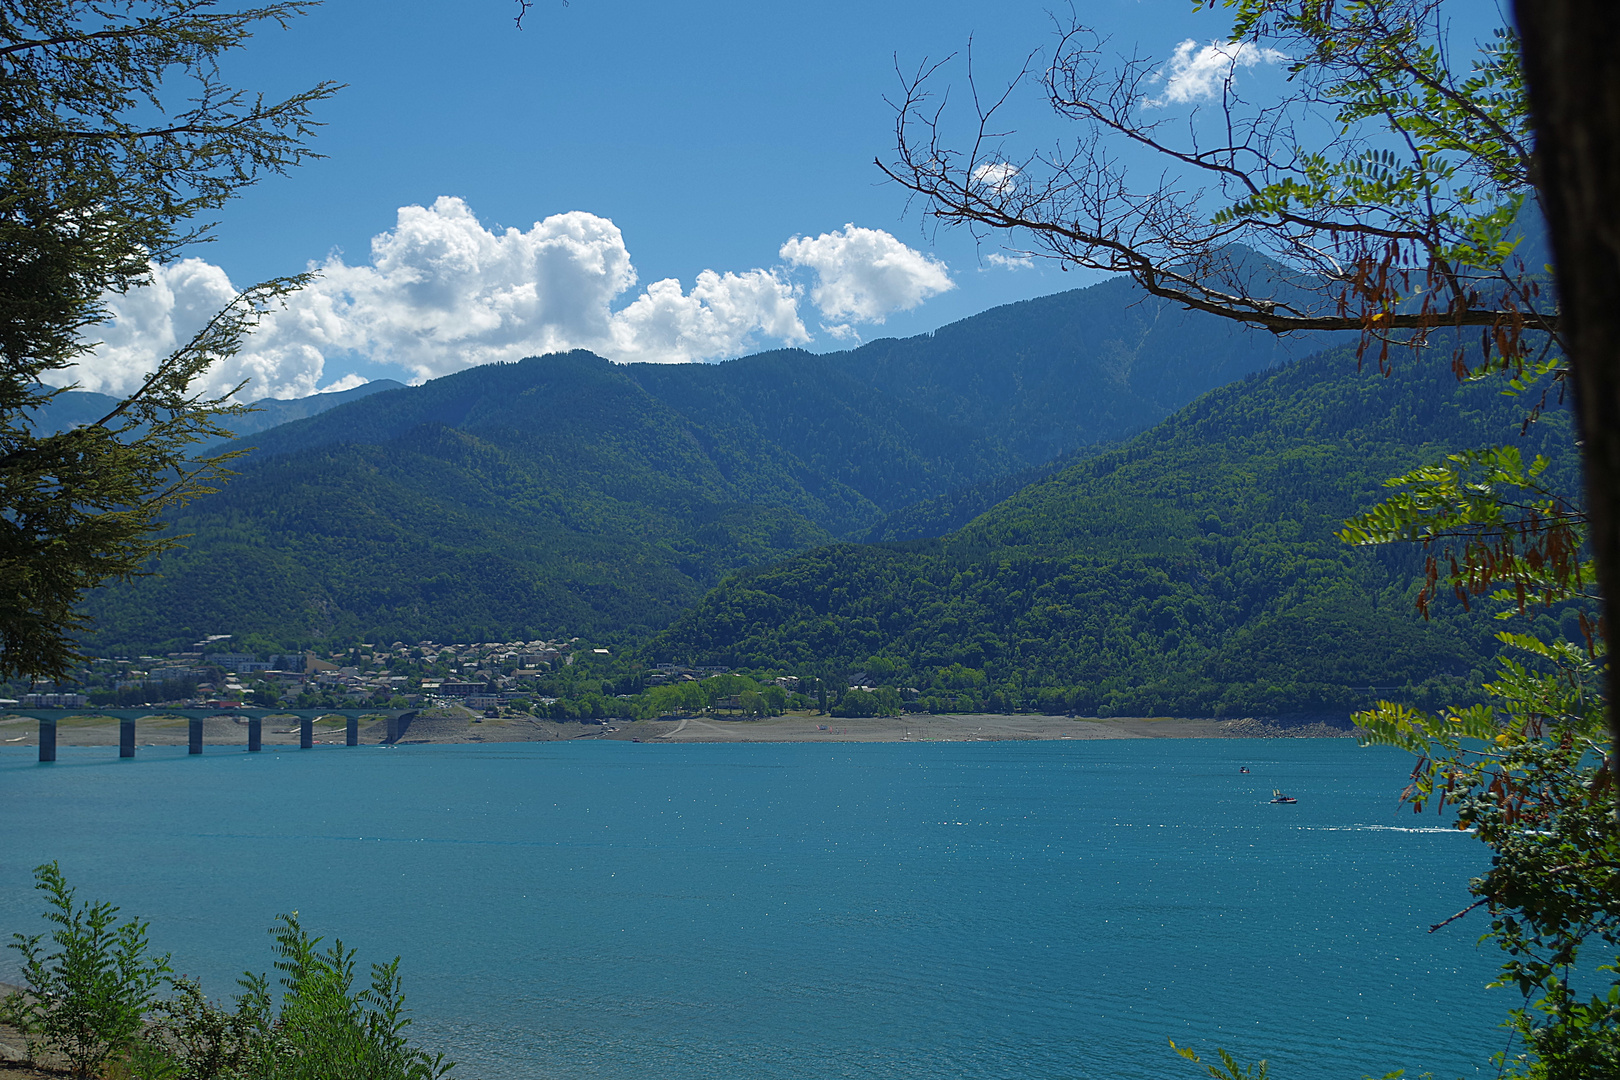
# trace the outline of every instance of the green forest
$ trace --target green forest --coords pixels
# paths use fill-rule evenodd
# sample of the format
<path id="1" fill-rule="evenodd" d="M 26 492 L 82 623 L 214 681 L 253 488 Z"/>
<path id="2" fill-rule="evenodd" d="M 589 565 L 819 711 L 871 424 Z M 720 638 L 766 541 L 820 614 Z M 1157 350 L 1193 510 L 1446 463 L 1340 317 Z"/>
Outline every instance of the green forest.
<path id="1" fill-rule="evenodd" d="M 616 365 L 584 352 L 479 367 L 417 387 L 383 390 L 259 432 L 226 488 L 170 518 L 184 546 L 153 564 L 151 575 L 91 594 L 97 651 L 169 650 L 218 632 L 268 651 L 341 649 L 359 641 L 487 641 L 575 635 L 613 647 L 614 667 L 595 683 L 558 672 L 538 688 L 561 718 L 668 711 L 636 677 L 651 662 L 726 667 L 768 680 L 784 673 L 820 681 L 839 709 L 1036 710 L 1083 715 L 1179 715 L 1343 719 L 1380 698 L 1430 706 L 1476 698 L 1497 650 L 1493 615 L 1442 596 L 1426 622 L 1414 608 L 1425 552 L 1408 545 L 1354 550 L 1336 536 L 1347 518 L 1377 502 L 1388 478 L 1461 447 L 1503 442 L 1552 458 L 1551 483 L 1577 491 L 1567 416 L 1555 409 L 1522 436 L 1524 403 L 1453 375 L 1442 344 L 1403 356 L 1390 376 L 1363 369 L 1342 346 L 1294 362 L 1275 340 L 1132 296 L 1128 282 L 1117 281 L 992 311 L 931 334 L 823 356 L 783 350 L 716 365 Z M 1538 630 L 1578 637 L 1573 618 L 1551 610 Z"/>
<path id="2" fill-rule="evenodd" d="M 1551 481 L 1572 492 L 1578 486 L 1566 414 L 1551 414 L 1521 439 L 1524 405 L 1482 384 L 1459 384 L 1446 363 L 1407 363 L 1389 377 L 1358 369 L 1353 353 L 1334 351 L 1215 391 L 1124 446 L 1081 461 L 1025 489 L 947 537 L 912 542 L 828 545 L 772 567 L 736 573 L 654 640 L 654 656 L 689 663 L 866 674 L 891 685 L 913 687 L 933 709 L 1036 709 L 1092 715 L 1240 715 L 1342 718 L 1379 698 L 1431 704 L 1474 697 L 1497 650 L 1492 614 L 1443 597 L 1425 622 L 1414 609 L 1424 553 L 1412 545 L 1353 550 L 1336 537 L 1346 518 L 1379 500 L 1386 479 L 1461 446 L 1502 441 L 1552 457 Z M 1539 629 L 1578 638 L 1572 624 Z M 1534 616 L 1556 624 L 1557 611 Z"/>
<path id="3" fill-rule="evenodd" d="M 617 365 L 584 352 L 474 368 L 415 387 L 386 390 L 250 435 L 231 482 L 168 519 L 184 546 L 151 564 L 151 575 L 91 592 L 86 605 L 97 626 L 88 647 L 100 653 L 173 649 L 210 634 L 256 635 L 278 648 L 335 647 L 352 641 L 485 640 L 579 634 L 624 647 L 664 628 L 733 570 L 768 565 L 832 541 L 941 534 L 1053 469 L 1052 458 L 1118 443 L 1214 387 L 1300 355 L 1312 341 L 1281 341 L 1145 298 L 1126 281 L 1115 281 L 989 311 L 927 335 L 820 356 L 788 349 L 713 365 Z M 62 409 L 86 404 L 63 394 Z"/>

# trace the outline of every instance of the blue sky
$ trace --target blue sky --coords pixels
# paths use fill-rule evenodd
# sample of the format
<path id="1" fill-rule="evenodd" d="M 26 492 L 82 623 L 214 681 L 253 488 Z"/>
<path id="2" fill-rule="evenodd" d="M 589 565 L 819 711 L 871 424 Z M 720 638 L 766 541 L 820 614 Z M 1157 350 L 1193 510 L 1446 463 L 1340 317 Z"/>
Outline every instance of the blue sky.
<path id="1" fill-rule="evenodd" d="M 620 0 L 538 0 L 516 31 L 513 0 L 330 0 L 287 32 L 262 33 L 230 68 L 239 83 L 290 90 L 327 78 L 349 85 L 320 111 L 327 124 L 316 144 L 327 159 L 261 185 L 228 210 L 221 239 L 206 255 L 245 278 L 278 274 L 336 248 L 364 253 L 373 235 L 393 225 L 396 207 L 449 195 L 461 196 L 485 223 L 524 227 L 551 214 L 579 209 L 610 218 L 621 228 L 642 281 L 769 264 L 787 238 L 854 224 L 887 230 L 914 248 L 933 244 L 958 278 L 970 277 L 977 259 L 966 237 L 932 237 L 871 162 L 891 148 L 896 57 L 906 67 L 972 48 L 986 80 L 1015 73 L 1028 52 L 1051 41 L 1050 3 L 875 0 L 789 4 Z M 1181 39 L 1221 37 L 1227 14 L 1194 16 L 1189 0 L 1093 0 L 1077 10 L 1125 42 L 1167 54 Z M 894 329 L 913 333 L 998 303 L 1067 287 L 1068 276 L 1000 273 L 933 301 Z M 1033 98 L 1020 126 L 1033 132 L 1053 130 Z"/>
<path id="2" fill-rule="evenodd" d="M 217 238 L 150 296 L 128 299 L 85 388 L 115 391 L 132 378 L 140 358 L 185 331 L 185 317 L 257 279 L 324 266 L 327 290 L 259 336 L 247 361 L 220 377 L 254 379 L 247 396 L 291 396 L 380 376 L 415 381 L 526 349 L 586 346 L 618 359 L 714 359 L 789 343 L 820 351 L 878 337 L 912 335 L 1004 303 L 1087 284 L 1091 279 L 1050 266 L 1007 268 L 987 258 L 1001 249 L 958 231 L 936 232 L 871 163 L 892 149 L 896 71 L 971 48 L 981 87 L 1002 83 L 1054 38 L 1049 4 L 944 0 L 837 0 L 810 5 L 632 0 L 537 0 L 517 30 L 513 0 L 331 0 L 284 31 L 267 29 L 230 60 L 226 75 L 239 85 L 282 94 L 328 78 L 348 86 L 320 108 L 319 161 L 262 183 L 224 209 Z M 1193 12 L 1190 0 L 1076 0 L 1075 15 L 1108 35 L 1117 49 L 1168 57 L 1180 42 L 1224 39 L 1228 13 Z M 1015 145 L 1040 146 L 1063 134 L 1031 85 L 1009 112 Z M 470 329 L 457 322 L 476 308 L 483 320 L 549 321 L 543 333 Z M 966 71 L 959 62 L 940 81 L 963 101 Z M 858 276 L 875 261 L 892 268 L 886 284 Z M 1281 82 L 1277 66 L 1260 65 L 1241 78 Z"/>

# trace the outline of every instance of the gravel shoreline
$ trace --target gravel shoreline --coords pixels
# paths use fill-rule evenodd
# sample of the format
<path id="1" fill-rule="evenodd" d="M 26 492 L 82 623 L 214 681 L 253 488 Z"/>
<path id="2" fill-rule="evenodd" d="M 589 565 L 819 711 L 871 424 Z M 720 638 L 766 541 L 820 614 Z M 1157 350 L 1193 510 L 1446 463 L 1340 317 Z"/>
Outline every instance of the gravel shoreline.
<path id="1" fill-rule="evenodd" d="M 7 1025 L 0 1025 L 0 1080 L 44 1080 L 68 1075 L 64 1072 L 34 1068 L 26 1064 L 25 1041 L 21 1033 Z M 0 1000 L 13 993 L 23 991 L 23 987 L 8 983 L 0 982 Z"/>
<path id="2" fill-rule="evenodd" d="M 1074 718 L 1036 714 L 910 714 L 898 717 L 842 718 L 799 713 L 757 720 L 731 719 L 710 715 L 665 720 L 565 723 L 520 716 L 486 718 L 460 708 L 424 711 L 408 718 L 398 744 L 456 744 L 490 742 L 545 742 L 598 739 L 647 743 L 1019 741 L 1166 738 L 1351 738 L 1355 731 L 1321 722 L 1288 725 L 1251 718 L 1224 720 L 1193 718 Z M 119 720 L 89 713 L 57 720 L 58 746 L 118 746 Z M 136 721 L 136 747 L 187 745 L 189 728 L 186 718 L 156 714 Z M 204 750 L 246 749 L 247 718 L 221 714 L 204 720 Z M 35 717 L 15 713 L 0 715 L 0 746 L 37 746 L 38 722 Z M 264 718 L 262 739 L 267 749 L 299 745 L 298 721 L 273 715 Z M 317 745 L 344 745 L 346 720 L 338 717 L 315 722 L 313 739 Z M 387 740 L 386 720 L 364 719 L 359 727 L 359 745 L 381 745 Z"/>

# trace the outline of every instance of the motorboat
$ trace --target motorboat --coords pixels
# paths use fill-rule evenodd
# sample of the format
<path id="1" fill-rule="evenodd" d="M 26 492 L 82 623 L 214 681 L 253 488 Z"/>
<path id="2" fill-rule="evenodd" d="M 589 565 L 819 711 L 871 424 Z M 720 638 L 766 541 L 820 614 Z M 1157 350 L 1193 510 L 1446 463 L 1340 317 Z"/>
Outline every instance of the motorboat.
<path id="1" fill-rule="evenodd" d="M 1269 801 L 1274 804 L 1295 804 L 1298 800 L 1291 796 L 1285 794 L 1279 790 L 1274 789 L 1273 795 L 1274 797 Z"/>

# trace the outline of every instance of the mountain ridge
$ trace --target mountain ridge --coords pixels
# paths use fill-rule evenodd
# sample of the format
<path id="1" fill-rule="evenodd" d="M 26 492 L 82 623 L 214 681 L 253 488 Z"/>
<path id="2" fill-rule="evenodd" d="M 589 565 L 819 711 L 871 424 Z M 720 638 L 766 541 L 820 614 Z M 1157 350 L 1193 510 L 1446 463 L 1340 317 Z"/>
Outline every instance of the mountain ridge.
<path id="1" fill-rule="evenodd" d="M 837 355 L 778 350 L 713 365 L 617 365 L 583 351 L 475 367 L 418 386 L 377 391 L 239 440 L 238 477 L 169 521 L 189 546 L 156 563 L 157 576 L 92 594 L 89 606 L 105 647 L 146 647 L 218 631 L 257 635 L 289 645 L 350 635 L 408 640 L 583 633 L 629 641 L 660 628 L 732 569 L 769 563 L 828 540 L 866 536 L 888 513 L 1044 465 L 1028 455 L 1071 451 L 1126 436 L 1242 368 L 1266 370 L 1309 345 L 1245 331 L 1226 321 L 1177 310 L 1115 282 L 997 309 L 917 338 L 877 341 Z M 1134 342 L 1128 366 L 1118 361 L 1125 338 Z"/>
<path id="2" fill-rule="evenodd" d="M 316 393 L 300 398 L 263 398 L 251 403 L 251 411 L 236 417 L 227 417 L 224 426 L 240 437 L 297 420 L 379 392 L 405 388 L 405 384 L 389 379 L 378 379 L 347 390 Z M 109 414 L 121 399 L 115 396 L 92 391 L 64 390 L 54 396 L 44 408 L 34 411 L 32 422 L 36 432 L 48 433 L 83 424 L 92 423 Z"/>

